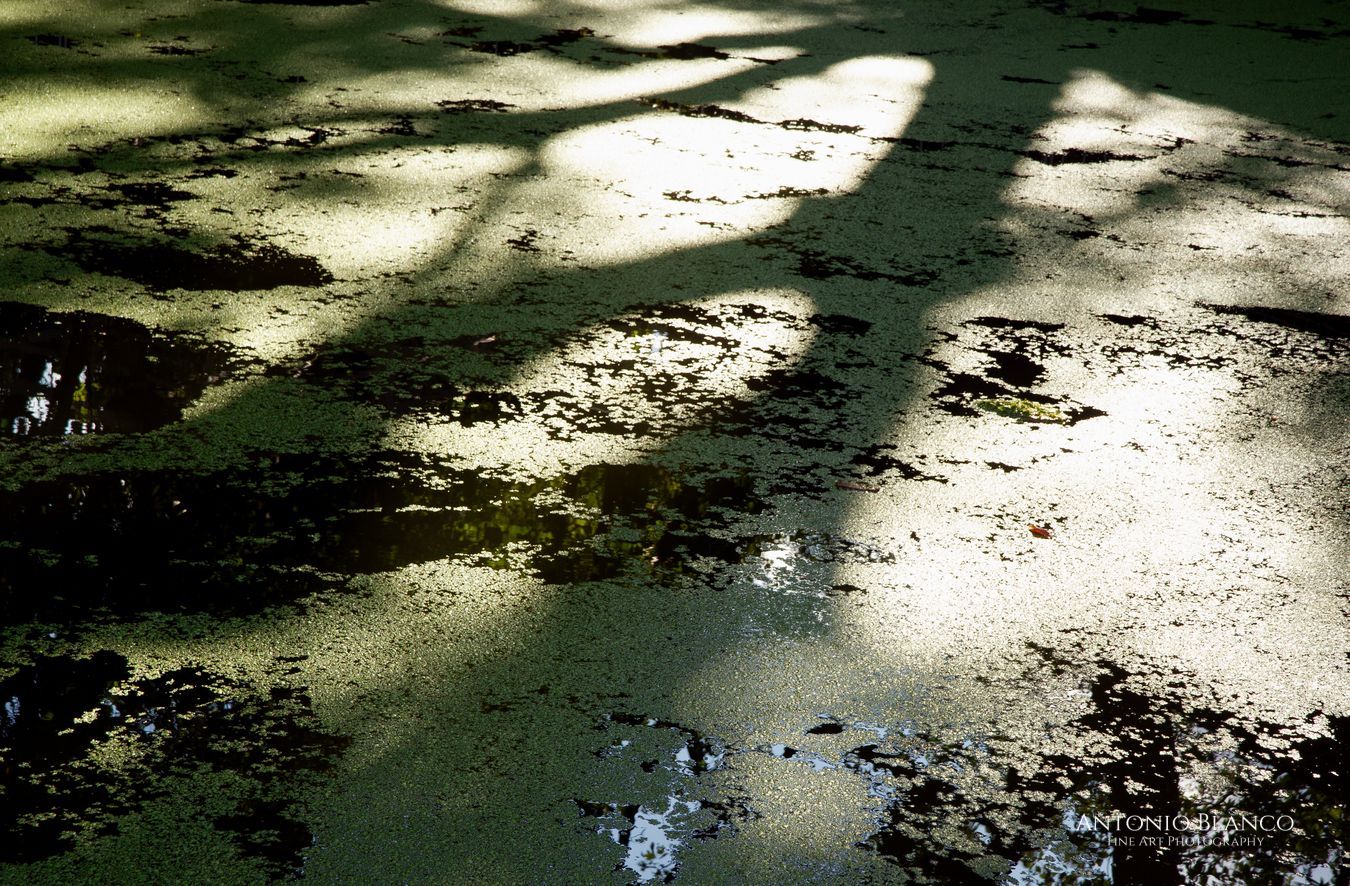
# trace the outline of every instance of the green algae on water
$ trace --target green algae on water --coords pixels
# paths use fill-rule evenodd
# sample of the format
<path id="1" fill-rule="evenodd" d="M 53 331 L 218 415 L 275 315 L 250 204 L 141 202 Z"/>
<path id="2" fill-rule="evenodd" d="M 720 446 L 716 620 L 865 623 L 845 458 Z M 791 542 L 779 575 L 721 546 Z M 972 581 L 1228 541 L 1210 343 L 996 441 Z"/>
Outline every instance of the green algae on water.
<path id="1" fill-rule="evenodd" d="M 1024 422 L 1051 423 L 1068 423 L 1068 417 L 1062 412 L 1054 407 L 1020 398 L 1005 397 L 990 399 L 981 399 L 974 404 L 976 408 Z"/>

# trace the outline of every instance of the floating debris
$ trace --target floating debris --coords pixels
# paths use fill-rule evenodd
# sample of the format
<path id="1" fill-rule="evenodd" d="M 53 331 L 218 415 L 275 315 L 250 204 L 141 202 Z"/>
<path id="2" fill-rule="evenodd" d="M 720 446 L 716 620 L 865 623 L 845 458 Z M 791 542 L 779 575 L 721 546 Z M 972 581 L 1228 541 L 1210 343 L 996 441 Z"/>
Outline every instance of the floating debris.
<path id="1" fill-rule="evenodd" d="M 975 408 L 1024 422 L 1043 423 L 1068 423 L 1068 416 L 1055 407 L 1021 398 L 1009 397 L 978 399 L 974 404 Z"/>

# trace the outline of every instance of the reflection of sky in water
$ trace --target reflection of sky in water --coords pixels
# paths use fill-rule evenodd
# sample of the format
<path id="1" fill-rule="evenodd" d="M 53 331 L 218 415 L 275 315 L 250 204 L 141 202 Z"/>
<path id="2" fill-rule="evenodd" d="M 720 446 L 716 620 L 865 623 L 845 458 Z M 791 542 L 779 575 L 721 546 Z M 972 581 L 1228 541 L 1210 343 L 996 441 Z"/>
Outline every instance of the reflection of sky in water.
<path id="1" fill-rule="evenodd" d="M 701 809 L 699 801 L 684 801 L 673 795 L 668 798 L 667 807 L 662 813 L 640 807 L 634 817 L 632 826 L 627 835 L 627 853 L 623 861 L 623 867 L 634 872 L 639 882 L 648 883 L 657 877 L 673 874 L 677 866 L 676 852 L 685 842 L 676 835 L 689 829 L 681 820 L 686 816 Z M 608 834 L 618 843 L 624 842 L 619 829 L 611 828 Z"/>
<path id="2" fill-rule="evenodd" d="M 601 819 L 596 830 L 627 850 L 619 867 L 633 872 L 637 883 L 674 879 L 679 864 L 678 853 L 692 842 L 713 839 L 733 823 L 734 812 L 730 804 L 687 798 L 702 788 L 699 777 L 722 767 L 730 751 L 722 741 L 665 719 L 626 714 L 612 714 L 605 717 L 611 728 L 622 728 L 629 737 L 617 739 L 596 753 L 603 759 L 639 764 L 643 772 L 665 771 L 667 777 L 664 809 L 650 802 L 626 804 L 576 801 L 583 815 Z"/>

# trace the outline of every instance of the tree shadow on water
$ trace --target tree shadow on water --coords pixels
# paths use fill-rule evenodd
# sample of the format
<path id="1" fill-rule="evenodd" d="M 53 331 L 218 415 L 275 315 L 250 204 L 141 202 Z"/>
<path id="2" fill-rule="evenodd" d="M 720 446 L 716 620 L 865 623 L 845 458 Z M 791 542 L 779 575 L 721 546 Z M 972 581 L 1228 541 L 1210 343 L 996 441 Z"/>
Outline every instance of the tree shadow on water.
<path id="1" fill-rule="evenodd" d="M 525 261 L 469 298 L 433 294 L 458 266 L 471 269 L 469 234 L 406 279 L 418 296 L 374 316 L 266 375 L 202 422 L 169 429 L 180 440 L 248 423 L 279 396 L 303 403 L 355 402 L 389 419 L 501 434 L 542 414 L 545 441 L 598 433 L 631 443 L 620 465 L 593 459 L 546 474 L 457 467 L 454 459 L 394 452 L 264 454 L 245 468 L 171 475 L 120 465 L 85 478 L 38 480 L 14 493 L 5 526 L 24 548 L 8 548 L 4 600 L 23 621 L 70 626 L 167 610 L 245 615 L 275 604 L 283 622 L 310 592 L 345 587 L 350 576 L 446 559 L 531 573 L 549 586 L 520 607 L 514 641 L 487 629 L 481 656 L 427 657 L 417 680 L 381 675 L 350 691 L 368 741 L 385 715 L 396 737 L 344 772 L 350 799 L 331 810 L 319 863 L 443 879 L 459 864 L 495 865 L 504 880 L 538 875 L 538 858 L 581 876 L 596 873 L 594 858 L 556 846 L 572 823 L 553 820 L 564 812 L 614 825 L 632 849 L 668 792 L 699 800 L 703 836 L 714 837 L 753 816 L 747 805 L 696 792 L 724 745 L 672 717 L 695 675 L 765 630 L 806 643 L 833 642 L 816 598 L 776 596 L 753 573 L 782 549 L 816 563 L 810 580 L 846 597 L 846 575 L 832 564 L 887 556 L 842 531 L 899 421 L 923 401 L 916 383 L 935 308 L 1017 276 L 1016 245 L 993 225 L 1007 213 L 1004 192 L 1023 164 L 1116 162 L 1114 158 L 1044 151 L 1035 134 L 1056 117 L 1054 89 L 1082 65 L 1053 27 L 1017 52 L 1036 76 L 989 65 L 983 41 L 926 57 L 932 68 L 916 115 L 899 135 L 848 131 L 850 115 L 758 117 L 726 107 L 771 79 L 818 76 L 862 51 L 838 48 L 868 30 L 833 22 L 787 34 L 716 36 L 641 50 L 698 63 L 772 40 L 800 44 L 810 53 L 660 95 L 645 109 L 628 99 L 575 110 L 517 111 L 495 97 L 447 98 L 442 108 L 383 109 L 395 128 L 338 148 L 326 144 L 351 118 L 306 122 L 312 137 L 234 133 L 216 150 L 180 164 L 138 160 L 138 144 L 119 145 L 118 169 L 149 178 L 270 161 L 274 154 L 342 158 L 459 134 L 538 156 L 560 134 L 644 114 L 678 116 L 716 137 L 788 130 L 878 155 L 854 190 L 823 197 L 784 183 L 787 219 L 719 241 L 598 266 L 531 266 L 540 234 L 531 227 L 503 245 Z M 470 15 L 441 38 L 470 53 L 508 57 L 562 49 L 625 59 L 598 34 Z M 650 373 L 656 349 L 707 348 L 714 366 L 734 360 L 755 328 L 776 324 L 806 349 L 767 345 L 734 395 L 690 373 Z M 598 407 L 569 390 L 512 388 L 524 370 L 571 346 L 600 348 L 600 357 L 572 368 L 638 393 Z M 1135 21 L 1124 15 L 1076 20 L 1073 29 L 1098 35 L 1093 64 L 1128 82 L 1147 66 L 1110 49 L 1114 29 L 1194 28 L 1198 44 L 1216 37 L 1187 20 Z M 394 3 L 360 8 L 383 33 L 443 25 L 428 5 Z M 612 738 L 655 756 L 603 773 Z M 513 186 L 528 195 L 530 165 L 495 189 L 498 212 L 514 207 Z M 622 782 L 631 768 L 642 803 L 583 793 Z M 861 774 L 900 766 L 858 746 L 849 760 Z M 863 848 L 922 871 L 924 864 L 880 837 Z M 675 192 L 666 202 L 747 200 L 747 194 Z M 238 98 L 200 83 L 194 93 L 222 107 Z M 404 820 L 374 846 L 357 838 L 380 825 Z M 922 23 L 944 38 L 970 35 L 937 19 Z M 990 379 L 973 395 L 1027 392 Z M 646 400 L 660 408 L 631 418 L 616 411 Z M 798 294 L 796 301 L 757 303 L 756 292 Z M 918 855 L 946 859 L 942 846 L 919 842 Z M 910 37 L 866 36 L 879 50 Z M 396 54 L 364 74 L 399 70 Z M 242 258 L 257 263 L 264 247 L 246 246 Z M 107 240 L 126 250 L 125 230 Z M 54 599 L 34 591 L 59 585 Z"/>

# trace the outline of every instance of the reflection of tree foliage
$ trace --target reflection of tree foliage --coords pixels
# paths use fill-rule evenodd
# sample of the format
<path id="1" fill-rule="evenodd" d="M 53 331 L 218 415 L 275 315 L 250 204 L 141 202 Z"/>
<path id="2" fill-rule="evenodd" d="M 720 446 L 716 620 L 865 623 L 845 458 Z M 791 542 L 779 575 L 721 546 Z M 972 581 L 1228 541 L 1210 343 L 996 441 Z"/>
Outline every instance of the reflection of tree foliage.
<path id="1" fill-rule="evenodd" d="M 59 620 L 82 617 L 92 608 L 124 613 L 156 609 L 231 611 L 268 606 L 329 585 L 343 575 L 381 571 L 447 557 L 464 557 L 484 565 L 534 570 L 549 582 L 612 576 L 630 565 L 649 568 L 675 556 L 681 545 L 695 545 L 716 509 L 748 510 L 748 478 L 721 476 L 693 478 L 653 465 L 596 465 L 562 477 L 514 482 L 435 466 L 393 455 L 354 464 L 311 458 L 270 458 L 256 470 L 186 477 L 147 471 L 40 482 L 1 496 L 0 523 L 7 541 L 0 549 L 0 597 L 14 618 L 25 612 Z"/>

